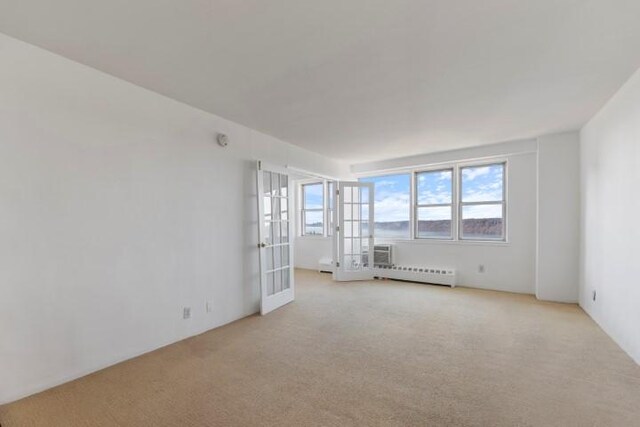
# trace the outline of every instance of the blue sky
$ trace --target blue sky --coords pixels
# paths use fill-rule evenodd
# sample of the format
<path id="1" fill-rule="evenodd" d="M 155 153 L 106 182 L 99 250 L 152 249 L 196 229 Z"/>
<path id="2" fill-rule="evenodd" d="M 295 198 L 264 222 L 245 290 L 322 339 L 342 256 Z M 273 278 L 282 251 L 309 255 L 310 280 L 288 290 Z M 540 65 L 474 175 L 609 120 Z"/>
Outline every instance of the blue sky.
<path id="1" fill-rule="evenodd" d="M 468 168 L 462 168 L 462 198 L 463 202 L 491 201 L 498 201 L 502 200 L 503 175 L 503 165 L 489 165 L 491 166 Z"/>
<path id="2" fill-rule="evenodd" d="M 320 184 L 306 185 L 304 186 L 305 192 L 305 209 L 323 209 L 323 183 L 318 183 Z"/>
<path id="3" fill-rule="evenodd" d="M 420 205 L 451 204 L 453 199 L 452 189 L 453 171 L 450 170 L 426 172 L 417 175 L 417 197 L 419 206 Z M 450 207 L 430 207 L 426 208 L 418 208 L 418 220 L 451 220 L 452 211 Z"/>
<path id="4" fill-rule="evenodd" d="M 408 221 L 410 213 L 410 174 L 405 174 L 382 176 L 362 179 L 362 181 L 374 183 L 375 191 L 375 222 Z M 491 165 L 462 169 L 462 197 L 464 202 L 495 201 L 502 201 L 503 172 L 503 165 Z M 452 171 L 437 171 L 417 175 L 417 195 L 419 204 L 446 204 L 452 202 Z M 464 208 L 463 218 L 492 218 L 501 216 L 501 206 L 470 206 Z M 440 208 L 423 209 L 425 219 L 435 220 L 442 219 L 450 219 L 450 209 Z"/>
<path id="5" fill-rule="evenodd" d="M 462 184 L 461 189 L 463 202 L 501 201 L 503 197 L 503 182 L 504 166 L 502 164 L 482 167 L 466 168 L 462 168 Z M 463 219 L 472 218 L 495 218 L 502 217 L 502 209 L 501 205 L 483 205 L 479 206 L 468 206 L 463 208 L 462 215 Z"/>
<path id="6" fill-rule="evenodd" d="M 453 175 L 452 170 L 448 170 L 444 171 L 426 172 L 417 175 L 417 192 L 418 204 L 448 204 L 452 202 L 452 179 Z"/>
<path id="7" fill-rule="evenodd" d="M 401 175 L 391 175 L 367 178 L 360 179 L 361 181 L 374 183 L 375 206 L 374 214 L 376 222 L 409 221 L 410 211 L 410 174 L 403 174 Z"/>
<path id="8" fill-rule="evenodd" d="M 375 193 L 375 222 L 409 221 L 410 211 L 410 174 L 396 174 L 361 179 L 361 181 L 374 183 Z M 498 201 L 502 200 L 503 175 L 504 171 L 503 165 L 489 165 L 477 167 L 461 169 L 462 181 L 461 185 L 462 199 L 465 202 Z M 452 202 L 452 170 L 421 173 L 417 175 L 417 196 L 419 204 L 447 204 Z M 483 205 L 463 207 L 463 218 L 490 218 L 501 217 L 502 209 L 500 205 Z M 306 202 L 306 209 L 315 209 L 323 207 L 323 189 L 322 184 L 305 186 Z M 422 208 L 419 213 L 420 219 L 429 220 L 438 220 L 451 219 L 451 210 L 447 208 Z"/>

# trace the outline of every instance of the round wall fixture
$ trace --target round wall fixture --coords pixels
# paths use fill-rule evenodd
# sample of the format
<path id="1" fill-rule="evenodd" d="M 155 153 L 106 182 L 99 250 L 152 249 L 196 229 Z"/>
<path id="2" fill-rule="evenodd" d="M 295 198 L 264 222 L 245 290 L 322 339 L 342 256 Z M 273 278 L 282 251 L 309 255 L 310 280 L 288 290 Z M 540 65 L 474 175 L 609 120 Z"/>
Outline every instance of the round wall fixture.
<path id="1" fill-rule="evenodd" d="M 220 146 L 225 147 L 228 145 L 229 141 L 229 139 L 227 135 L 225 134 L 218 134 L 217 137 L 217 141 Z"/>

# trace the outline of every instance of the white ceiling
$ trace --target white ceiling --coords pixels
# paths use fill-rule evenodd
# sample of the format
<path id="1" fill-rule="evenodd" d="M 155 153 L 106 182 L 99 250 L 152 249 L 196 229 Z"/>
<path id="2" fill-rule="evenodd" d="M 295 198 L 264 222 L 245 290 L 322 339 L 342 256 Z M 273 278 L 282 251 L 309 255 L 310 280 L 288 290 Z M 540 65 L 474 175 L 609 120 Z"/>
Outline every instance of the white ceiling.
<path id="1" fill-rule="evenodd" d="M 163 94 L 311 150 L 333 157 L 357 162 L 458 148 L 580 128 L 640 66 L 640 0 L 121 0 L 1 0 L 0 5 L 0 31 Z"/>

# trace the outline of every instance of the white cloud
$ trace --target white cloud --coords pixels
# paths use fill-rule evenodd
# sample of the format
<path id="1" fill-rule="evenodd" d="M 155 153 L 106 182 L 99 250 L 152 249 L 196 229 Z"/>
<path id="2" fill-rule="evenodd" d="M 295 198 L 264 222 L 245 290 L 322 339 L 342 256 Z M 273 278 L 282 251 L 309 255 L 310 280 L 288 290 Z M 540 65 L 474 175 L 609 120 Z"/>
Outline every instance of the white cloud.
<path id="1" fill-rule="evenodd" d="M 503 168 L 499 166 L 482 167 L 465 169 L 463 171 L 463 201 L 468 202 L 495 201 L 500 201 L 503 197 Z"/>
<path id="2" fill-rule="evenodd" d="M 447 191 L 442 191 L 440 188 L 438 192 L 433 192 L 426 190 L 420 192 L 418 196 L 418 202 L 422 204 L 444 204 L 451 203 L 451 194 Z"/>
<path id="3" fill-rule="evenodd" d="M 421 221 L 450 220 L 452 213 L 451 207 L 431 207 L 427 208 L 418 208 L 418 220 Z"/>
<path id="4" fill-rule="evenodd" d="M 409 219 L 410 211 L 409 194 L 393 193 L 386 195 L 377 195 L 374 210 L 375 222 L 405 221 Z"/>
<path id="5" fill-rule="evenodd" d="M 480 176 L 488 175 L 491 170 L 492 169 L 488 166 L 484 166 L 486 167 L 481 167 L 467 168 L 463 169 L 462 172 L 463 179 L 471 181 Z"/>
<path id="6" fill-rule="evenodd" d="M 418 195 L 418 202 L 422 204 L 440 204 L 451 203 L 451 171 L 442 171 L 438 172 L 428 172 L 424 173 L 419 176 Z"/>
<path id="7" fill-rule="evenodd" d="M 393 187 L 397 185 L 398 183 L 397 181 L 389 180 L 383 180 L 375 182 L 375 186 L 377 190 L 378 189 L 384 187 Z"/>
<path id="8" fill-rule="evenodd" d="M 463 198 L 463 202 L 472 202 L 501 201 L 503 196 L 501 189 L 487 189 L 489 190 L 482 189 L 477 190 L 465 191 Z"/>
<path id="9" fill-rule="evenodd" d="M 502 218 L 502 205 L 474 205 L 472 206 L 465 206 L 463 209 L 463 219 L 482 218 Z"/>

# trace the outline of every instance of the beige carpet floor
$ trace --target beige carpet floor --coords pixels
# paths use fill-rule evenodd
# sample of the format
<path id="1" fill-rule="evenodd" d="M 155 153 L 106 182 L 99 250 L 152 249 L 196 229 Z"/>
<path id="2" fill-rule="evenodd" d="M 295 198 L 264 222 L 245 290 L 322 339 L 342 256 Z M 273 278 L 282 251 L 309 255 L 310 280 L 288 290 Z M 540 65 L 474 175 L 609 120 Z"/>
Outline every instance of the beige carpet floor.
<path id="1" fill-rule="evenodd" d="M 329 276 L 307 271 L 297 271 L 297 301 L 265 317 L 253 316 L 104 370 L 56 388 L 0 408 L 1 427 L 48 426 L 111 426 L 438 426 L 640 426 L 640 369 L 578 306 L 538 302 L 534 297 L 496 292 L 385 281 L 335 284 Z"/>

